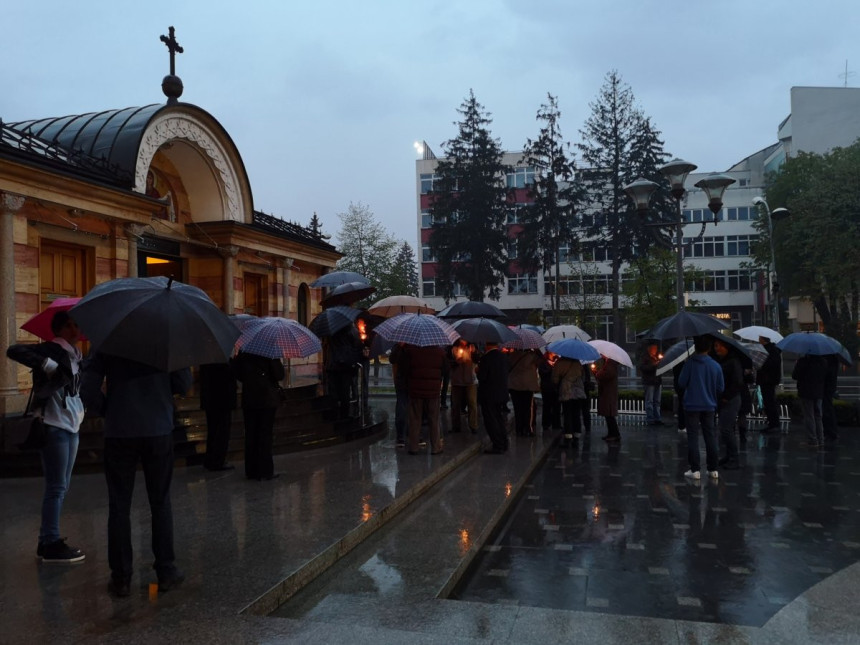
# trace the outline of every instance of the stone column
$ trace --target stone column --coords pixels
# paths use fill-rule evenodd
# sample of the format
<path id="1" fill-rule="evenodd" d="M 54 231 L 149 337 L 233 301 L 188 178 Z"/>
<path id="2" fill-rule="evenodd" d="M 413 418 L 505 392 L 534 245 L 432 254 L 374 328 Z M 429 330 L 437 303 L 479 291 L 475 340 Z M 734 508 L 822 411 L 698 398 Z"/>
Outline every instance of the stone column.
<path id="1" fill-rule="evenodd" d="M 17 331 L 15 297 L 16 288 L 15 279 L 14 241 L 13 234 L 15 215 L 24 204 L 24 197 L 7 193 L 0 193 L 0 347 L 4 351 L 11 344 L 15 343 Z M 17 363 L 10 360 L 3 360 L 0 369 L 0 397 L 10 397 L 18 394 L 17 377 Z"/>
<path id="2" fill-rule="evenodd" d="M 123 229 L 127 237 L 128 251 L 127 273 L 128 277 L 138 277 L 139 273 L 138 258 L 138 240 L 142 235 L 146 227 L 143 225 L 130 223 L 124 225 Z"/>
<path id="3" fill-rule="evenodd" d="M 223 259 L 223 267 L 222 271 L 223 277 L 223 289 L 224 299 L 222 308 L 225 313 L 229 315 L 234 313 L 234 259 L 238 255 L 239 247 L 232 245 L 228 245 L 217 248 L 219 253 Z"/>
<path id="4" fill-rule="evenodd" d="M 282 286 L 283 292 L 283 311 L 282 316 L 289 319 L 291 310 L 290 292 L 291 272 L 294 262 L 293 258 L 285 258 L 284 261 Z"/>

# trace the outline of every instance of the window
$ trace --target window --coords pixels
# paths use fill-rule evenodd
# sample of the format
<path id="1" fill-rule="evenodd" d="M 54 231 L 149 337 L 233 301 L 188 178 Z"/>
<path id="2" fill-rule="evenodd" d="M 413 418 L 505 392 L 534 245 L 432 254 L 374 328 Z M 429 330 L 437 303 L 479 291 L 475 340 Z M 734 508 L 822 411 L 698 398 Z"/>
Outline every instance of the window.
<path id="1" fill-rule="evenodd" d="M 562 277 L 558 282 L 559 295 L 580 295 L 581 291 L 581 284 L 577 278 L 566 277 Z M 545 289 L 546 295 L 551 296 L 555 295 L 555 286 L 553 281 L 549 277 L 545 277 Z"/>
<path id="2" fill-rule="evenodd" d="M 587 294 L 602 295 L 612 293 L 611 275 L 607 274 L 598 274 L 596 275 L 587 275 L 582 277 L 582 293 Z"/>
<path id="3" fill-rule="evenodd" d="M 750 209 L 749 207 L 731 207 L 726 209 L 726 217 L 727 221 L 748 221 L 756 218 L 755 208 Z"/>
<path id="4" fill-rule="evenodd" d="M 509 168 L 506 177 L 506 188 L 524 188 L 535 183 L 535 168 L 530 166 L 528 167 L 519 167 Z"/>
<path id="5" fill-rule="evenodd" d="M 565 244 L 564 245 L 560 245 L 558 250 L 559 256 L 559 262 L 566 263 L 564 262 L 569 262 L 572 258 L 569 245 Z"/>
<path id="6" fill-rule="evenodd" d="M 720 236 L 709 236 L 711 237 L 693 238 L 685 238 L 684 243 L 685 247 L 684 252 L 685 257 L 723 257 L 725 254 L 724 237 Z"/>
<path id="7" fill-rule="evenodd" d="M 537 282 L 537 276 L 528 274 L 515 274 L 508 277 L 508 294 L 513 295 L 534 294 L 538 293 Z"/>
<path id="8" fill-rule="evenodd" d="M 518 204 L 513 207 L 506 209 L 505 213 L 506 215 L 505 224 L 515 224 L 523 222 L 523 211 L 526 206 L 522 204 Z"/>
<path id="9" fill-rule="evenodd" d="M 421 194 L 425 194 L 434 191 L 434 182 L 438 181 L 439 177 L 434 174 L 429 174 L 422 173 L 420 176 Z"/>
<path id="10" fill-rule="evenodd" d="M 431 228 L 433 224 L 433 220 L 431 212 L 429 209 L 423 209 L 421 212 L 421 228 Z"/>
<path id="11" fill-rule="evenodd" d="M 422 244 L 422 262 L 435 262 L 436 260 L 430 248 L 429 242 Z"/>
<path id="12" fill-rule="evenodd" d="M 727 286 L 729 291 L 747 291 L 751 289 L 751 284 L 749 272 L 742 270 L 727 270 Z"/>
<path id="13" fill-rule="evenodd" d="M 436 294 L 436 284 L 434 278 L 425 278 L 422 282 L 422 294 L 424 297 L 435 296 Z"/>
<path id="14" fill-rule="evenodd" d="M 613 315 L 592 315 L 590 316 L 586 316 L 585 323 L 586 328 L 592 328 L 594 331 L 596 339 L 610 340 L 613 336 Z"/>
<path id="15" fill-rule="evenodd" d="M 731 256 L 746 256 L 750 255 L 750 245 L 758 240 L 758 235 L 734 235 L 732 236 L 726 236 L 726 255 Z"/>
<path id="16" fill-rule="evenodd" d="M 513 239 L 508 241 L 507 248 L 507 255 L 509 260 L 517 259 L 518 255 L 518 240 Z"/>

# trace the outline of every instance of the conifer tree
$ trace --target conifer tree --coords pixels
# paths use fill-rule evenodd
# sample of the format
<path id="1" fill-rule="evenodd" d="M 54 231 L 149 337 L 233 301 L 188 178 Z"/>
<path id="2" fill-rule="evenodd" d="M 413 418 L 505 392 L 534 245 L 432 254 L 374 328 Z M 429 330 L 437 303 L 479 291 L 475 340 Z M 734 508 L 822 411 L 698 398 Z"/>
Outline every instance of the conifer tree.
<path id="1" fill-rule="evenodd" d="M 455 281 L 463 286 L 472 300 L 483 301 L 486 293 L 491 299 L 499 299 L 507 265 L 506 252 L 508 238 L 505 223 L 507 191 L 504 184 L 505 170 L 501 145 L 489 132 L 490 116 L 471 91 L 458 110 L 463 119 L 458 123 L 458 136 L 443 144 L 444 157 L 436 166 L 434 186 L 431 196 L 431 212 L 433 224 L 429 245 L 437 263 L 437 281 L 440 294 L 448 300 L 452 295 Z"/>
<path id="2" fill-rule="evenodd" d="M 338 214 L 342 225 L 341 230 L 337 233 L 338 249 L 344 256 L 337 262 L 337 270 L 353 271 L 365 276 L 378 291 L 373 296 L 386 297 L 379 294 L 385 292 L 394 261 L 397 242 L 377 220 L 369 207 L 359 202 L 358 204 L 350 203 L 348 211 Z"/>

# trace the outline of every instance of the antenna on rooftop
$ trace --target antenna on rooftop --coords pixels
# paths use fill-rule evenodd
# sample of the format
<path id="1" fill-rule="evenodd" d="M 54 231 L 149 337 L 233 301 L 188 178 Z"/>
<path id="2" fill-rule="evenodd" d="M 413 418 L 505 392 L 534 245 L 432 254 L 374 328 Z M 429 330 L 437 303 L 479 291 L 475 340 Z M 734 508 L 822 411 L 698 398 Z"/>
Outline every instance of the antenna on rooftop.
<path id="1" fill-rule="evenodd" d="M 848 88 L 848 81 L 849 77 L 852 77 L 856 75 L 856 73 L 852 71 L 849 72 L 848 67 L 848 61 L 846 58 L 845 65 L 845 69 L 844 73 L 840 74 L 839 77 L 844 79 L 844 87 Z"/>

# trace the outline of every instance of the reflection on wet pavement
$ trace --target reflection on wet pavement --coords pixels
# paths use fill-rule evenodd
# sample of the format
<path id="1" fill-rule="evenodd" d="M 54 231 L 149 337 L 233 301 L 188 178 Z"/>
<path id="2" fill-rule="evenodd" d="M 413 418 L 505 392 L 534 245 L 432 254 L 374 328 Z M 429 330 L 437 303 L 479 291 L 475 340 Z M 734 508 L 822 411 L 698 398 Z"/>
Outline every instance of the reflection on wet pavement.
<path id="1" fill-rule="evenodd" d="M 596 422 L 590 436 L 567 448 L 557 447 L 543 467 L 537 471 L 501 530 L 488 545 L 454 596 L 462 600 L 745 625 L 761 626 L 783 606 L 821 580 L 860 559 L 860 460 L 855 456 L 858 442 L 847 429 L 837 446 L 813 454 L 803 449 L 799 427 L 789 435 L 763 436 L 753 432 L 741 455 L 741 470 L 721 472 L 719 482 L 687 482 L 682 475 L 687 468 L 685 436 L 667 428 L 622 427 L 623 442 L 620 447 L 606 446 L 600 439 L 606 428 Z"/>

